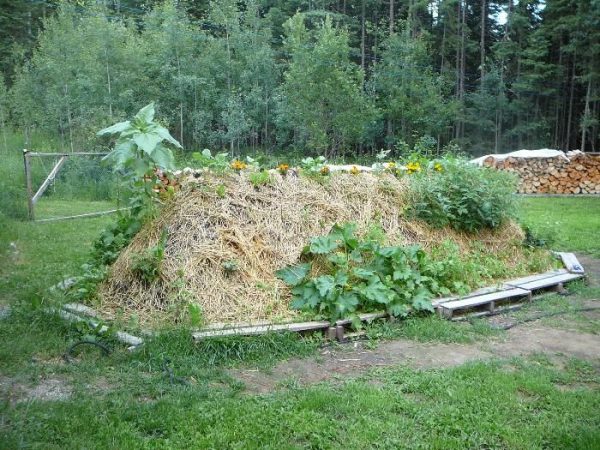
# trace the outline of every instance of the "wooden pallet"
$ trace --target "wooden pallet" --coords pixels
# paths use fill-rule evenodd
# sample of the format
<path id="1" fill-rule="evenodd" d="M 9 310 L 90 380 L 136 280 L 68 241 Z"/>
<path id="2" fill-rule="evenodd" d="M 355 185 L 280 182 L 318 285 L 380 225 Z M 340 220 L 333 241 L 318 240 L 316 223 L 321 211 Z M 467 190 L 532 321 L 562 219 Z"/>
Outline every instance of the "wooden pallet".
<path id="1" fill-rule="evenodd" d="M 517 287 L 508 289 L 486 294 L 468 297 L 439 304 L 437 310 L 439 315 L 446 318 L 451 319 L 456 311 L 467 310 L 483 307 L 485 307 L 487 311 L 492 312 L 495 310 L 497 301 L 504 301 L 516 298 L 520 298 L 527 297 L 528 300 L 531 300 L 531 291 Z"/>
<path id="2" fill-rule="evenodd" d="M 582 273 L 571 273 L 565 269 L 560 269 L 541 274 L 524 277 L 504 282 L 497 290 L 493 292 L 456 298 L 451 297 L 437 300 L 434 305 L 439 315 L 446 318 L 450 319 L 454 318 L 454 313 L 460 311 L 474 311 L 477 316 L 488 314 L 494 311 L 497 307 L 499 303 L 507 303 L 516 299 L 521 299 L 526 298 L 530 301 L 534 291 L 551 288 L 562 290 L 564 283 L 584 277 Z M 481 311 L 482 307 L 486 311 Z M 578 262 L 573 263 L 577 266 Z"/>

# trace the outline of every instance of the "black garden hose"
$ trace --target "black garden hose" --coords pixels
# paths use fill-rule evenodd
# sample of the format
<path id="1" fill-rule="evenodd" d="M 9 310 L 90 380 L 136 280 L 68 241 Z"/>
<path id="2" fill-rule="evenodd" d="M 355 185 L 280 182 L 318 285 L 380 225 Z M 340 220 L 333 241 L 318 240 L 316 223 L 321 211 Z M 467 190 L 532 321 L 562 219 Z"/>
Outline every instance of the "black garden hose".
<path id="1" fill-rule="evenodd" d="M 171 385 L 178 383 L 178 384 L 189 385 L 189 381 L 182 377 L 178 377 L 174 375 L 173 369 L 170 366 L 171 361 L 167 358 L 165 358 L 163 362 L 163 374 L 169 378 L 169 381 Z"/>
<path id="2" fill-rule="evenodd" d="M 111 349 L 103 343 L 97 341 L 86 339 L 78 341 L 73 344 L 69 347 L 65 353 L 64 357 L 67 361 L 71 361 L 72 359 L 74 349 L 80 346 L 85 345 L 91 345 L 101 349 L 103 356 L 107 356 L 111 353 Z"/>

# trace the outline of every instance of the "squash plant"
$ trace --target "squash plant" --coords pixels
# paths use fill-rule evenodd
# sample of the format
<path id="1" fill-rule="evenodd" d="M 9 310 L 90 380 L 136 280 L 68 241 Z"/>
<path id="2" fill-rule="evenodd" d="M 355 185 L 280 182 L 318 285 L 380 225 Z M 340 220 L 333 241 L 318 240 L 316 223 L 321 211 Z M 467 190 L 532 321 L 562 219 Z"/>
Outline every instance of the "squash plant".
<path id="1" fill-rule="evenodd" d="M 356 224 L 349 223 L 342 225 L 335 225 L 327 236 L 313 238 L 303 251 L 303 258 L 306 262 L 281 269 L 275 274 L 290 287 L 293 298 L 292 308 L 314 313 L 334 321 L 343 318 L 356 319 L 358 312 L 364 312 L 386 310 L 391 316 L 406 317 L 411 310 L 432 312 L 433 308 L 430 301 L 433 295 L 443 291 L 442 286 L 428 274 L 432 267 L 420 246 L 382 246 L 375 241 L 361 240 L 355 236 Z"/>

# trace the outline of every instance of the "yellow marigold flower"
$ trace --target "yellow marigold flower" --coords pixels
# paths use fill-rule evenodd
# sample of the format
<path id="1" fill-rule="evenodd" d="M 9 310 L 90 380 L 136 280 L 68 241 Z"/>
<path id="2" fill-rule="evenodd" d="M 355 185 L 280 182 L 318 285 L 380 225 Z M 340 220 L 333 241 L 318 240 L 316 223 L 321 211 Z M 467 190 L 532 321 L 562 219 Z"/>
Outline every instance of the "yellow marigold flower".
<path id="1" fill-rule="evenodd" d="M 357 166 L 354 165 L 350 170 L 350 173 L 353 175 L 357 175 L 361 172 L 360 171 Z"/>
<path id="2" fill-rule="evenodd" d="M 286 175 L 289 169 L 289 165 L 287 164 L 282 163 L 277 166 L 277 169 L 281 175 Z"/>
<path id="3" fill-rule="evenodd" d="M 329 167 L 327 166 L 323 166 L 320 170 L 321 175 L 329 175 L 330 171 Z"/>
<path id="4" fill-rule="evenodd" d="M 443 167 L 441 163 L 437 162 L 436 162 L 433 167 L 435 171 L 439 172 L 443 171 Z"/>
<path id="5" fill-rule="evenodd" d="M 247 165 L 245 162 L 241 161 L 236 159 L 237 160 L 232 161 L 231 166 L 232 169 L 238 171 L 240 171 L 246 169 Z"/>
<path id="6" fill-rule="evenodd" d="M 419 162 L 409 162 L 406 167 L 409 174 L 421 171 L 421 166 Z"/>

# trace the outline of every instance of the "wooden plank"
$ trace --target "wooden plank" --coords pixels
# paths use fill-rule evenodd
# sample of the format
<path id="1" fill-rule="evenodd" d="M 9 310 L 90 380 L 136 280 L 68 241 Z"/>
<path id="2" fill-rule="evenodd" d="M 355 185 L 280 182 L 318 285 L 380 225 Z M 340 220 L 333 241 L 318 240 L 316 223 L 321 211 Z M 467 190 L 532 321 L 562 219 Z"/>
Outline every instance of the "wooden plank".
<path id="1" fill-rule="evenodd" d="M 267 325 L 216 330 L 201 331 L 192 333 L 193 338 L 196 340 L 213 337 L 236 336 L 244 336 L 265 334 L 271 332 L 284 331 L 297 332 L 329 329 L 330 325 L 329 322 L 322 321 L 320 322 L 310 322 L 274 325 L 273 324 Z"/>
<path id="2" fill-rule="evenodd" d="M 100 318 L 100 314 L 92 308 L 87 306 L 80 303 L 68 303 L 61 306 L 65 310 L 77 314 L 84 315 L 89 317 Z"/>
<path id="3" fill-rule="evenodd" d="M 575 280 L 584 277 L 580 274 L 572 274 L 566 273 L 568 274 L 555 275 L 557 276 L 542 279 L 525 283 L 524 283 L 517 286 L 523 289 L 532 290 L 541 289 L 553 286 L 566 282 Z"/>
<path id="4" fill-rule="evenodd" d="M 31 171 L 30 163 L 29 159 L 30 153 L 25 148 L 23 151 L 24 165 L 25 177 L 26 181 L 26 185 L 28 200 L 28 213 L 30 221 L 35 219 L 34 208 L 34 202 L 32 201 L 33 195 L 33 189 Z"/>
<path id="5" fill-rule="evenodd" d="M 58 157 L 81 156 L 105 156 L 110 153 L 87 152 L 82 152 L 60 153 L 34 152 L 28 152 L 30 156 L 37 157 Z"/>
<path id="6" fill-rule="evenodd" d="M 32 200 L 33 204 L 35 204 L 43 194 L 50 184 L 55 178 L 57 174 L 61 167 L 65 164 L 66 160 L 66 156 L 62 156 L 59 160 L 55 165 L 46 178 L 35 194 L 33 195 Z"/>
<path id="7" fill-rule="evenodd" d="M 64 319 L 71 322 L 86 322 L 95 328 L 98 327 L 99 323 L 93 320 L 83 318 L 77 315 L 62 309 L 56 310 L 49 309 L 48 311 L 54 313 L 58 313 L 59 316 Z M 123 343 L 131 346 L 136 347 L 143 344 L 143 340 L 138 337 L 125 332 L 117 331 L 116 330 L 115 335 L 118 340 Z M 98 331 L 99 334 L 105 333 L 108 329 L 107 325 L 102 325 Z"/>
<path id="8" fill-rule="evenodd" d="M 583 267 L 579 262 L 575 254 L 567 252 L 556 252 L 561 259 L 566 269 L 571 273 L 583 274 L 585 271 Z"/>
<path id="9" fill-rule="evenodd" d="M 434 308 L 442 304 L 453 301 L 465 299 L 478 296 L 485 294 L 499 292 L 507 290 L 512 288 L 512 286 L 499 285 L 501 286 L 493 286 L 480 288 L 467 294 L 463 296 L 452 296 L 434 299 L 431 303 Z"/>
<path id="10" fill-rule="evenodd" d="M 372 313 L 360 314 L 358 315 L 359 319 L 363 322 L 369 322 L 378 319 L 387 317 L 389 315 L 385 312 L 379 312 L 377 313 Z M 352 323 L 352 320 L 348 319 L 342 319 L 335 322 L 336 325 L 348 325 Z"/>
<path id="11" fill-rule="evenodd" d="M 531 293 L 527 290 L 522 288 L 514 288 L 506 290 L 463 299 L 445 303 L 440 305 L 441 308 L 452 311 L 471 307 L 480 306 L 495 301 L 518 297 L 528 296 Z"/>
<path id="12" fill-rule="evenodd" d="M 459 316 L 451 318 L 452 321 L 462 321 L 474 318 L 482 317 L 503 312 L 513 311 L 521 309 L 525 303 L 517 303 L 513 304 L 499 308 L 496 308 L 494 312 L 486 311 L 480 311 Z"/>
<path id="13" fill-rule="evenodd" d="M 558 269 L 556 270 L 550 271 L 543 273 L 519 278 L 510 280 L 504 282 L 503 285 L 510 288 L 521 286 L 522 284 L 545 279 L 551 278 L 555 276 L 560 275 L 566 274 L 569 272 L 565 269 Z"/>

